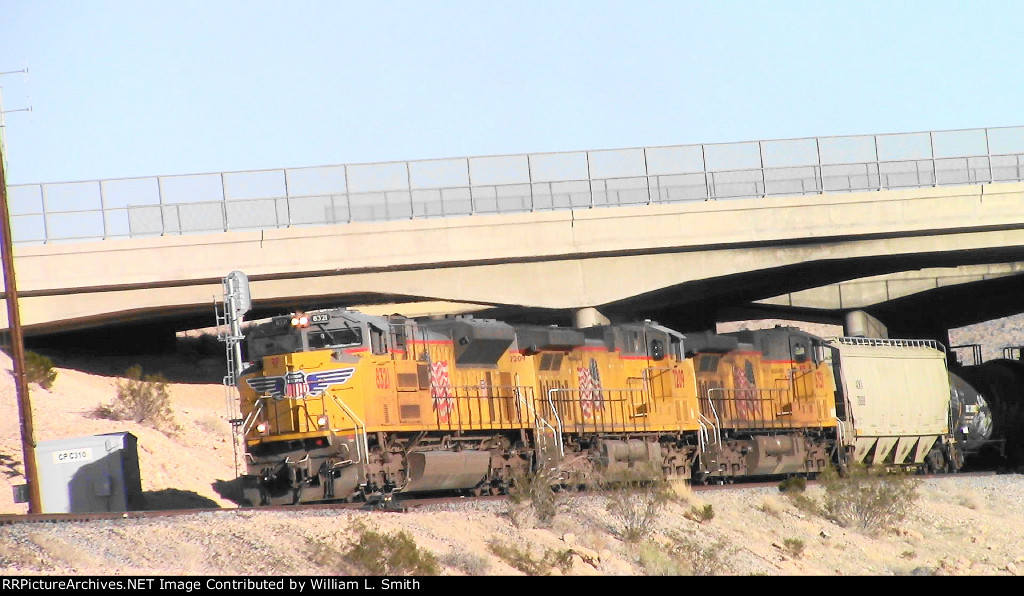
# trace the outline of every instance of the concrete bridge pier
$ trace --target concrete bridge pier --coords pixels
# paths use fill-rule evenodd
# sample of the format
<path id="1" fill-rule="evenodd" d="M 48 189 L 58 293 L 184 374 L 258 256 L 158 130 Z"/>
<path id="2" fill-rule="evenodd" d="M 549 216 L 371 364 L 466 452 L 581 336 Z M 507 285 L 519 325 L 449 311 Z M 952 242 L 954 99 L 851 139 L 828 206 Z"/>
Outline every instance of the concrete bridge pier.
<path id="1" fill-rule="evenodd" d="M 610 320 L 593 307 L 590 307 L 577 310 L 574 314 L 574 326 L 578 328 L 583 328 L 610 324 Z"/>

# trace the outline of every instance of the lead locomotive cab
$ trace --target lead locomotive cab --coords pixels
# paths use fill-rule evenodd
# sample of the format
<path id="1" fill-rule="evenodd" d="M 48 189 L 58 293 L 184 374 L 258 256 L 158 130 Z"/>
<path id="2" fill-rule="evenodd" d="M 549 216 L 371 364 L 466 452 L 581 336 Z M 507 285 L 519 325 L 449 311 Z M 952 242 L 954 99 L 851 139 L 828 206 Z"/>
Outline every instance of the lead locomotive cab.
<path id="1" fill-rule="evenodd" d="M 363 358 L 383 357 L 392 348 L 404 347 L 403 325 L 391 326 L 386 318 L 366 315 L 342 308 L 331 310 L 280 316 L 250 329 L 246 337 L 244 356 L 253 363 L 242 372 L 238 384 L 241 397 L 242 433 L 245 438 L 247 474 L 242 478 L 246 496 L 254 504 L 286 503 L 318 499 L 307 494 L 317 492 L 324 499 L 335 498 L 334 489 L 339 482 L 348 490 L 362 482 L 353 465 L 366 458 L 365 422 L 352 423 L 358 416 L 347 408 L 339 393 L 361 383 L 357 371 Z M 335 432 L 348 426 L 354 429 L 347 432 Z"/>

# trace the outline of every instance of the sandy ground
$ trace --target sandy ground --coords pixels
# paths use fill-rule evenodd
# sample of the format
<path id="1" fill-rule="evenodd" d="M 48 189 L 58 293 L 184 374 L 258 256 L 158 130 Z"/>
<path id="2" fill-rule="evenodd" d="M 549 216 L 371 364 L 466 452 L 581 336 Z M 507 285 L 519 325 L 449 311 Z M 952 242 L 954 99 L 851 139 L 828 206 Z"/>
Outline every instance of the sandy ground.
<path id="1" fill-rule="evenodd" d="M 56 383 L 49 391 L 34 385 L 30 390 L 37 441 L 128 431 L 138 438 L 141 478 L 147 509 L 220 508 L 186 517 L 63 524 L 0 524 L 0 574 L 314 575 L 355 573 L 340 554 L 355 534 L 352 523 L 357 520 L 382 533 L 409 532 L 418 546 L 440 559 L 442 575 L 519 575 L 525 573 L 494 553 L 495 544 L 513 547 L 539 561 L 548 553 L 571 553 L 568 567 L 547 566 L 533 573 L 588 575 L 646 575 L 692 573 L 694 562 L 703 562 L 705 573 L 740 575 L 1024 575 L 1024 475 L 1005 475 L 975 478 L 922 479 L 915 511 L 897 529 L 874 535 L 841 526 L 800 508 L 773 486 L 739 491 L 680 491 L 680 496 L 659 513 L 647 545 L 624 542 L 622 516 L 609 511 L 607 497 L 566 497 L 552 522 L 540 525 L 528 515 L 514 515 L 508 503 L 472 503 L 417 509 L 408 513 L 300 511 L 268 514 L 232 502 L 235 458 L 230 436 L 224 387 L 216 383 L 172 383 L 171 392 L 179 432 L 169 435 L 144 425 L 96 418 L 95 409 L 115 396 L 115 378 L 59 367 Z M 28 505 L 14 503 L 11 486 L 23 483 L 19 417 L 8 358 L 0 356 L 0 514 L 26 512 Z M 701 521 L 693 512 L 711 504 L 714 517 Z M 696 547 L 679 550 L 679 536 L 695 541 Z"/>

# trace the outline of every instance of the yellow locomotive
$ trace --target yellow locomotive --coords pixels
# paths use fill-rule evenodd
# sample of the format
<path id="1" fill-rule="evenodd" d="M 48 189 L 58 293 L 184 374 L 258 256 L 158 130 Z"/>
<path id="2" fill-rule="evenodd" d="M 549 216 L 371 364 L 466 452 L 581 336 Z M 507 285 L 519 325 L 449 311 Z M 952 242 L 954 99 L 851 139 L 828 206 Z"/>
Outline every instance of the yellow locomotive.
<path id="1" fill-rule="evenodd" d="M 251 328 L 246 337 L 246 359 L 251 363 L 238 377 L 246 462 L 245 495 L 254 505 L 367 499 L 399 492 L 463 491 L 474 495 L 507 492 L 519 477 L 543 471 L 557 482 L 585 484 L 597 474 L 606 479 L 670 478 L 723 482 L 740 477 L 818 473 L 830 465 L 850 462 L 939 468 L 944 461 L 958 468 L 948 417 L 950 394 L 943 353 L 938 346 L 897 340 L 823 339 L 789 327 L 729 334 L 682 334 L 650 321 L 580 328 L 511 324 L 464 315 L 416 320 L 397 315 L 375 316 L 341 308 L 283 315 Z"/>
<path id="2" fill-rule="evenodd" d="M 246 358 L 253 363 L 238 379 L 246 450 L 246 496 L 254 503 L 268 504 L 363 498 L 395 491 L 414 492 L 460 490 L 493 494 L 507 489 L 515 477 L 539 466 L 560 467 L 581 480 L 597 466 L 605 474 L 665 474 L 689 477 L 701 425 L 695 393 L 693 363 L 683 355 L 683 335 L 650 322 L 586 330 L 533 326 L 514 327 L 499 321 L 462 316 L 417 321 L 399 316 L 371 316 L 342 308 L 278 317 L 249 331 Z"/>

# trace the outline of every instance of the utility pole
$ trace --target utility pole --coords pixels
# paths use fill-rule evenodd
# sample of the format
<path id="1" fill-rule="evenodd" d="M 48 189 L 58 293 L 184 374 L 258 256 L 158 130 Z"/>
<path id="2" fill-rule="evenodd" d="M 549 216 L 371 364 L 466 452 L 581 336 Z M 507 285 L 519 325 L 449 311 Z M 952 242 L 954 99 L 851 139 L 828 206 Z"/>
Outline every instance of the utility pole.
<path id="1" fill-rule="evenodd" d="M 5 173 L 5 164 L 2 97 L 0 97 L 0 237 L 0 258 L 2 264 L 13 370 L 18 401 L 25 475 L 29 496 L 29 513 L 34 514 L 42 513 L 39 479 L 35 456 L 35 443 L 31 404 L 25 368 L 25 355 L 18 303 L 13 256 L 13 250 Z"/>

